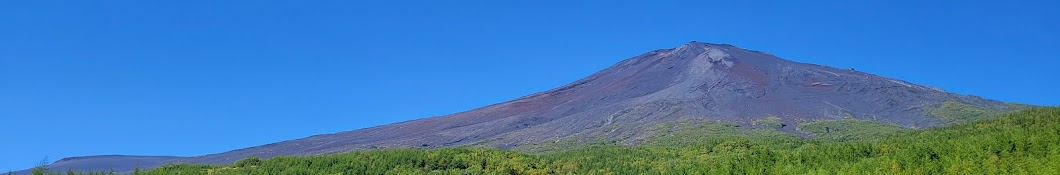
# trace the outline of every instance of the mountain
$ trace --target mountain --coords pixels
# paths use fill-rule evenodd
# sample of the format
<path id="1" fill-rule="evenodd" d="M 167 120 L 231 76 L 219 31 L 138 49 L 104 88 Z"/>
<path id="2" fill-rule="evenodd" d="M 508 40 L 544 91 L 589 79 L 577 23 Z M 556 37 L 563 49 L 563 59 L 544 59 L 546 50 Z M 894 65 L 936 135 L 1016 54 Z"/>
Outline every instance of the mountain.
<path id="1" fill-rule="evenodd" d="M 652 51 L 623 61 L 587 77 L 557 88 L 464 112 L 338 133 L 319 135 L 215 154 L 192 157 L 151 157 L 151 161 L 174 163 L 226 164 L 250 156 L 265 158 L 282 155 L 311 155 L 330 154 L 359 150 L 412 147 L 433 148 L 465 145 L 509 149 L 567 141 L 582 142 L 603 139 L 626 145 L 636 145 L 642 138 L 652 135 L 652 129 L 660 124 L 683 121 L 719 120 L 733 122 L 747 128 L 773 127 L 781 131 L 812 137 L 810 133 L 799 131 L 797 126 L 801 123 L 824 120 L 854 119 L 881 122 L 908 128 L 926 128 L 956 121 L 945 116 L 954 106 L 985 111 L 1007 110 L 1015 107 L 1002 102 L 946 92 L 939 89 L 857 71 L 789 61 L 766 53 L 742 49 L 731 45 L 691 42 L 675 48 Z M 60 160 L 53 164 L 76 169 L 107 169 L 100 162 L 129 160 L 136 157 L 84 157 L 71 160 Z M 140 165 L 149 169 L 159 164 L 153 163 Z M 765 120 L 775 124 L 761 125 Z"/>

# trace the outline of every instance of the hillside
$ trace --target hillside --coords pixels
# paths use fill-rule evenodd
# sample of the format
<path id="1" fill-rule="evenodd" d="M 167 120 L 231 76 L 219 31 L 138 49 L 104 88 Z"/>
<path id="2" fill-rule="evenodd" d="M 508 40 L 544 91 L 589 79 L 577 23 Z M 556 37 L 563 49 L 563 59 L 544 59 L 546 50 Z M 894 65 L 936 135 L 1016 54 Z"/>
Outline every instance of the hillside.
<path id="1" fill-rule="evenodd" d="M 672 134 L 662 134 L 649 139 L 643 146 L 625 146 L 613 144 L 588 145 L 561 151 L 537 155 L 495 149 L 462 147 L 438 149 L 402 149 L 375 151 L 363 151 L 334 155 L 303 157 L 277 157 L 269 159 L 247 158 L 230 165 L 167 165 L 154 170 L 134 174 L 414 174 L 693 174 L 1023 174 L 1058 174 L 1060 165 L 1060 108 L 1039 108 L 1001 115 L 990 119 L 917 131 L 897 128 L 880 131 L 876 128 L 854 127 L 878 133 L 842 132 L 846 139 L 836 139 L 827 133 L 815 139 L 806 139 L 771 128 L 751 130 L 739 129 L 734 124 L 723 122 L 679 123 L 659 125 L 661 127 L 677 127 Z M 850 122 L 864 122 L 856 120 L 842 120 L 847 127 Z"/>
<path id="2" fill-rule="evenodd" d="M 775 130 L 770 136 L 791 135 L 802 137 L 822 137 L 818 126 L 824 126 L 824 134 L 832 133 L 833 124 L 826 121 L 846 120 L 869 121 L 854 124 L 879 123 L 892 130 L 928 128 L 948 123 L 975 121 L 985 116 L 1015 109 L 1013 105 L 981 98 L 950 93 L 934 88 L 857 71 L 789 61 L 762 52 L 747 50 L 730 45 L 690 42 L 675 48 L 657 50 L 627 59 L 578 81 L 550 90 L 464 112 L 338 133 L 319 135 L 209 155 L 153 160 L 168 163 L 227 164 L 251 156 L 265 158 L 287 155 L 318 155 L 342 153 L 351 151 L 402 148 L 438 148 L 464 146 L 516 150 L 527 152 L 545 152 L 586 143 L 609 143 L 617 145 L 643 145 L 660 135 L 679 130 L 683 123 L 721 122 L 742 132 L 765 128 Z M 55 168 L 86 170 L 112 168 L 95 166 L 94 161 L 115 162 L 105 157 L 85 157 L 77 163 L 60 161 Z M 133 167 L 137 162 L 129 161 L 124 167 Z M 711 133 L 698 133 L 694 135 L 711 135 Z M 154 166 L 140 164 L 146 169 Z"/>

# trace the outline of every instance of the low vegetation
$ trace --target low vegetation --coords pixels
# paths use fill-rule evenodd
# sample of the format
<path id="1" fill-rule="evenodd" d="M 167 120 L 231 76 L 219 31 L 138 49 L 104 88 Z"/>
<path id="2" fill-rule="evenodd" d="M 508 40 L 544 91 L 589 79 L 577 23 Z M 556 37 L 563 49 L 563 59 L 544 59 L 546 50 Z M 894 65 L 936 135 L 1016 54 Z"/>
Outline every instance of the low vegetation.
<path id="1" fill-rule="evenodd" d="M 667 124 L 656 130 L 657 136 L 646 138 L 641 146 L 625 146 L 602 144 L 592 144 L 564 150 L 535 154 L 493 149 L 464 147 L 437 149 L 399 149 L 355 152 L 343 154 L 303 157 L 248 158 L 229 165 L 168 165 L 137 174 L 326 174 L 1060 174 L 1060 128 L 1060 108 L 1040 108 L 979 119 L 974 121 L 922 130 L 908 130 L 896 126 L 856 120 L 824 121 L 801 124 L 800 130 L 818 136 L 812 139 L 806 139 L 769 128 L 761 129 L 744 129 L 739 126 L 722 122 L 687 122 Z M 955 110 L 969 114 L 982 114 L 974 111 Z"/>
<path id="2" fill-rule="evenodd" d="M 787 126 L 780 119 L 780 118 L 776 116 L 770 115 L 765 118 L 759 119 L 752 122 L 754 125 L 758 125 L 777 128 Z"/>
<path id="3" fill-rule="evenodd" d="M 803 123 L 798 127 L 800 131 L 813 134 L 816 138 L 822 140 L 841 141 L 864 140 L 878 140 L 905 135 L 913 131 L 912 129 L 903 128 L 896 125 L 864 120 L 836 120 L 834 121 L 819 121 Z"/>
<path id="4" fill-rule="evenodd" d="M 931 114 L 948 123 L 961 122 L 966 122 L 979 120 L 999 113 L 1002 111 L 997 111 L 977 106 L 950 100 L 942 103 L 940 107 L 928 110 Z"/>

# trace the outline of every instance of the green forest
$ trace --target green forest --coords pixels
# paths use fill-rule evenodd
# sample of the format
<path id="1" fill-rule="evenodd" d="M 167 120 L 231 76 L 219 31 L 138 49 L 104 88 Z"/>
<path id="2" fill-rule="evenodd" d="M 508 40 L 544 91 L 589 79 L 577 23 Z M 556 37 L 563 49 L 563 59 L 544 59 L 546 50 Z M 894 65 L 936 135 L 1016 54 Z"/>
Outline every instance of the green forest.
<path id="1" fill-rule="evenodd" d="M 991 117 L 949 118 L 956 123 L 928 129 L 914 130 L 874 122 L 857 120 L 823 121 L 800 124 L 799 130 L 817 135 L 810 140 L 767 127 L 760 129 L 745 129 L 731 123 L 719 122 L 691 122 L 671 123 L 660 127 L 667 131 L 645 140 L 638 146 L 613 145 L 603 142 L 544 152 L 535 152 L 466 147 L 435 149 L 398 149 L 352 152 L 343 154 L 303 157 L 246 158 L 229 165 L 194 165 L 190 164 L 168 165 L 147 171 L 136 171 L 131 174 L 144 175 L 198 174 L 481 174 L 1060 174 L 1060 108 L 1033 108 L 1010 113 L 995 114 Z M 86 173 L 53 171 L 41 166 L 33 174 L 93 174 Z M 761 121 L 762 125 L 777 125 L 770 121 Z"/>

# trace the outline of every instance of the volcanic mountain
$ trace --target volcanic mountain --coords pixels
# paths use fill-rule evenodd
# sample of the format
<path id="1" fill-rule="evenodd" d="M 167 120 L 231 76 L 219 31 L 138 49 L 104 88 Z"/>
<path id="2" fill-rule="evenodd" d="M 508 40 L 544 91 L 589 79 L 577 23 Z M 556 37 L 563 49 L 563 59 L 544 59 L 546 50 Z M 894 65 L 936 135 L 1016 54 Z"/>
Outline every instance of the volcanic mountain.
<path id="1" fill-rule="evenodd" d="M 713 120 L 728 121 L 751 128 L 753 121 L 769 117 L 779 118 L 786 126 L 778 127 L 782 131 L 813 137 L 794 128 L 798 123 L 819 120 L 853 119 L 870 120 L 912 128 L 925 128 L 947 123 L 927 110 L 937 108 L 945 102 L 956 102 L 988 109 L 1011 109 L 1007 103 L 946 92 L 939 89 L 857 71 L 789 61 L 766 53 L 742 49 L 731 45 L 691 42 L 675 48 L 657 50 L 627 59 L 587 77 L 557 88 L 464 112 L 338 133 L 319 135 L 215 154 L 192 157 L 162 157 L 104 156 L 63 159 L 53 164 L 53 169 L 74 169 L 129 168 L 136 164 L 149 168 L 164 163 L 226 164 L 250 156 L 265 158 L 282 155 L 314 155 L 339 153 L 357 150 L 410 147 L 431 148 L 467 145 L 511 149 L 525 145 L 553 142 L 563 139 L 582 140 L 593 138 L 607 138 L 621 144 L 636 145 L 638 138 L 648 135 L 647 129 L 662 123 L 686 120 Z M 113 163 L 124 163 L 119 167 L 114 167 Z M 102 163 L 113 167 L 98 167 Z"/>

